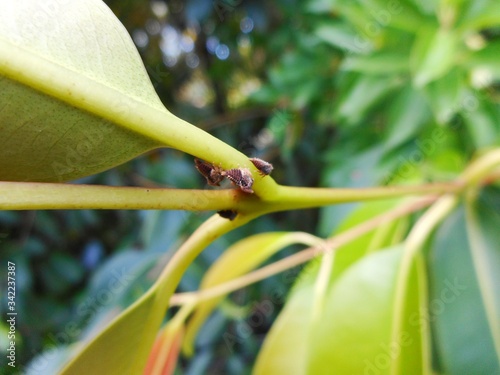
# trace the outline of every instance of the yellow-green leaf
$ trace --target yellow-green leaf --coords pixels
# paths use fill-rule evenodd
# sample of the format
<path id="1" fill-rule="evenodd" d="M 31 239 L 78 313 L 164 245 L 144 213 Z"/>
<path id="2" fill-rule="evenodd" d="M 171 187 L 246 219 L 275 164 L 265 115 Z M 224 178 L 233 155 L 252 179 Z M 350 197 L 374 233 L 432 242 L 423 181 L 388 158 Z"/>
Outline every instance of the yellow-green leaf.
<path id="1" fill-rule="evenodd" d="M 287 302 L 274 323 L 271 330 L 267 335 L 259 354 L 252 373 L 256 375 L 279 374 L 287 374 L 302 375 L 306 374 L 306 370 L 308 347 L 308 337 L 310 330 L 312 317 L 313 293 L 314 287 L 312 281 L 297 288 Z M 309 274 L 305 273 L 305 278 L 309 278 Z"/>
<path id="2" fill-rule="evenodd" d="M 446 29 L 435 29 L 428 27 L 423 27 L 417 36 L 417 39 L 414 45 L 411 58 L 411 64 L 414 76 L 413 78 L 414 84 L 418 87 L 423 87 L 428 83 L 443 76 L 452 68 L 457 55 L 458 45 L 458 37 L 454 30 Z"/>
<path id="3" fill-rule="evenodd" d="M 244 156 L 227 145 L 174 116 L 163 107 L 148 78 L 138 53 L 126 30 L 101 0 L 52 2 L 48 4 L 34 0 L 0 3 L 0 127 L 2 134 L 0 141 L 0 180 L 25 181 L 67 181 L 108 169 L 153 148 L 162 146 L 173 147 L 214 162 L 229 163 L 220 154 L 231 154 L 232 163 L 250 164 Z"/>
<path id="4" fill-rule="evenodd" d="M 294 243 L 301 243 L 313 246 L 318 240 L 314 236 L 299 232 L 270 232 L 255 235 L 244 239 L 236 243 L 226 250 L 222 256 L 212 265 L 205 275 L 200 286 L 200 292 L 240 276 L 248 272 L 256 267 L 278 251 Z M 187 354 L 192 354 L 193 350 L 193 342 L 199 329 L 215 307 L 226 296 L 224 295 L 204 301 L 195 311 L 187 326 L 183 349 Z"/>
<path id="5" fill-rule="evenodd" d="M 311 339 L 310 333 L 312 328 L 318 321 L 322 322 L 325 318 L 313 317 L 313 306 L 329 305 L 331 296 L 327 292 L 326 296 L 315 294 L 315 285 L 319 272 L 319 262 L 311 262 L 299 276 L 299 282 L 295 284 L 286 304 L 267 336 L 258 357 L 254 370 L 255 374 L 285 373 L 302 374 L 314 374 L 306 369 L 311 359 L 311 344 L 316 339 Z M 330 288 L 356 265 L 369 252 L 378 250 L 382 247 L 390 246 L 401 241 L 406 231 L 407 220 L 405 218 L 390 223 L 384 224 L 366 234 L 360 236 L 354 240 L 336 250 L 333 271 L 330 278 Z M 364 204 L 347 217 L 335 232 L 340 233 L 382 213 L 395 205 L 398 200 L 372 202 Z M 323 299 L 323 303 L 316 303 L 318 297 Z M 385 307 L 392 310 L 393 305 Z M 333 368 L 332 362 L 329 369 Z M 390 334 L 390 330 L 386 334 Z"/>

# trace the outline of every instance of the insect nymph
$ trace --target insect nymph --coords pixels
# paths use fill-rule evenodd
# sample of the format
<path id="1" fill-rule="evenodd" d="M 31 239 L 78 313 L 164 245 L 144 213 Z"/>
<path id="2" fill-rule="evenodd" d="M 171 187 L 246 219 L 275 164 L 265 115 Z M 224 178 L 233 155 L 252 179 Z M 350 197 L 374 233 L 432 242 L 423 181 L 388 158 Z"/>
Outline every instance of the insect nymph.
<path id="1" fill-rule="evenodd" d="M 249 158 L 249 159 L 259 171 L 259 172 L 262 176 L 266 176 L 270 174 L 271 173 L 273 169 L 273 165 L 270 163 L 258 158 Z"/>
<path id="2" fill-rule="evenodd" d="M 239 168 L 235 169 L 231 169 L 227 171 L 223 171 L 222 174 L 230 180 L 244 192 L 247 193 L 253 193 L 252 187 L 254 182 L 253 178 L 250 172 L 247 168 Z"/>
<path id="3" fill-rule="evenodd" d="M 204 176 L 208 184 L 214 186 L 220 186 L 220 182 L 226 177 L 242 191 L 250 194 L 255 192 L 252 189 L 254 182 L 252 175 L 249 169 L 245 168 L 237 168 L 225 170 L 210 163 L 195 158 L 194 160 L 196 169 Z M 273 169 L 273 165 L 259 158 L 251 158 L 249 159 L 259 171 L 262 176 L 266 176 L 270 174 Z"/>
<path id="4" fill-rule="evenodd" d="M 213 165 L 209 163 L 195 158 L 194 160 L 196 169 L 206 178 L 208 184 L 214 186 L 220 186 L 220 183 L 224 178 L 222 174 L 223 170 L 220 168 Z"/>

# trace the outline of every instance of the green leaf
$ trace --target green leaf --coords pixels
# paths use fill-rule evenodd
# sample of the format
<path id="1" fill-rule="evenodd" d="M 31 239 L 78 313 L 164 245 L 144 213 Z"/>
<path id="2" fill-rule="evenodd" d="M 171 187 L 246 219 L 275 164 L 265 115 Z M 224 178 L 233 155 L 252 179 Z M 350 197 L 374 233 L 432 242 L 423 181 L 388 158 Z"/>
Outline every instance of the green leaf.
<path id="1" fill-rule="evenodd" d="M 311 349 L 316 338 L 311 338 L 311 332 L 314 322 L 311 306 L 317 306 L 315 291 L 315 284 L 319 270 L 319 261 L 312 261 L 305 268 L 298 277 L 298 281 L 294 286 L 286 304 L 267 336 L 259 355 L 254 370 L 255 374 L 285 373 L 302 374 L 315 373 L 306 370 L 307 364 L 313 354 Z M 399 242 L 404 235 L 406 226 L 406 218 L 391 223 L 385 224 L 345 245 L 336 250 L 334 266 L 330 278 L 330 290 L 347 274 L 361 262 L 363 257 L 368 253 Z M 398 200 L 366 203 L 356 210 L 346 219 L 335 232 L 340 233 L 385 211 L 396 204 Z M 319 321 L 325 323 L 325 329 L 328 320 L 335 319 L 328 317 Z M 331 294 L 326 294 L 327 303 L 331 303 Z M 329 370 L 337 363 L 330 363 Z M 351 292 L 355 292 L 354 288 Z"/>
<path id="2" fill-rule="evenodd" d="M 423 92 L 426 97 L 428 102 L 434 113 L 434 116 L 438 124 L 443 124 L 449 122 L 454 115 L 460 110 L 465 87 L 465 81 L 463 75 L 458 69 L 452 69 L 443 77 L 430 83 L 424 87 Z"/>
<path id="3" fill-rule="evenodd" d="M 498 107 L 492 105 L 487 101 L 482 99 L 479 92 L 469 92 L 466 103 L 461 112 L 470 137 L 473 143 L 478 149 L 490 146 L 496 146 L 500 140 L 500 125 L 498 121 L 498 117 L 500 113 Z"/>
<path id="4" fill-rule="evenodd" d="M 381 32 L 388 33 L 388 26 L 396 28 L 401 30 L 413 32 L 418 29 L 422 22 L 422 16 L 414 6 L 405 1 L 366 0 L 357 1 L 341 0 L 336 2 L 338 4 L 339 13 L 349 18 L 350 23 L 355 24 L 360 32 L 371 38 L 377 38 Z"/>
<path id="5" fill-rule="evenodd" d="M 471 250 L 471 254 L 478 281 L 488 323 L 492 337 L 497 357 L 497 362 L 500 370 L 500 292 L 498 288 L 500 284 L 500 240 L 500 233 L 498 229 L 500 226 L 500 215 L 497 211 L 493 209 L 489 200 L 494 197 L 490 194 L 485 193 L 481 200 L 467 205 L 467 229 Z"/>
<path id="6" fill-rule="evenodd" d="M 458 41 L 458 37 L 453 30 L 433 28 L 424 26 L 418 34 L 412 51 L 411 62 L 413 74 L 413 82 L 418 87 L 422 87 L 432 81 L 445 75 L 453 66 L 456 60 Z"/>
<path id="7" fill-rule="evenodd" d="M 328 23 L 317 28 L 315 34 L 322 40 L 335 47 L 348 52 L 361 53 L 366 53 L 372 50 L 373 47 L 372 42 L 365 38 L 359 37 L 355 31 L 349 26 L 338 23 Z"/>
<path id="8" fill-rule="evenodd" d="M 115 105 L 109 112 L 128 112 L 130 108 L 120 106 L 120 95 L 131 97 L 164 112 L 163 107 L 150 83 L 139 56 L 126 31 L 103 2 L 97 1 L 56 4 L 52 9 L 34 1 L 27 1 L 17 5 L 4 3 L 0 8 L 0 120 L 2 130 L 0 164 L 0 180 L 41 181 L 64 181 L 95 173 L 119 164 L 158 145 L 155 141 L 137 135 L 89 112 L 41 92 L 32 75 L 36 75 L 47 84 L 57 85 L 55 74 L 61 80 L 70 75 L 77 75 L 81 80 L 87 95 L 92 95 L 93 85 L 103 85 L 117 92 Z M 27 71 L 15 71 L 6 76 L 10 64 L 14 64 L 17 59 L 28 60 L 31 66 Z M 40 28 L 34 20 L 37 15 L 53 26 Z M 21 75 L 26 75 L 27 83 L 21 82 Z M 72 95 L 78 94 L 72 90 L 67 94 Z M 79 97 L 79 101 L 85 101 L 85 97 Z"/>
<path id="9" fill-rule="evenodd" d="M 345 272 L 335 284 L 331 286 L 323 314 L 313 327 L 309 341 L 310 360 L 307 374 L 329 374 L 334 367 L 336 374 L 361 374 L 368 373 L 391 374 L 424 374 L 425 362 L 423 357 L 427 348 L 423 345 L 422 330 L 427 329 L 418 320 L 420 294 L 424 293 L 418 279 L 425 277 L 421 268 L 418 273 L 414 268 L 410 276 L 410 286 L 406 294 L 404 314 L 400 319 L 404 323 L 402 327 L 393 327 L 396 283 L 403 250 L 401 245 L 389 250 L 381 251 L 365 257 Z"/>
<path id="10" fill-rule="evenodd" d="M 498 58 L 498 54 L 500 50 L 500 42 L 489 42 L 485 47 L 477 51 L 472 51 L 464 56 L 464 57 L 460 62 L 466 69 L 470 69 L 474 74 L 474 71 L 484 74 L 485 78 L 483 78 L 484 82 L 478 82 L 482 86 L 487 86 L 489 82 L 489 75 L 494 79 L 500 79 L 500 61 Z"/>
<path id="11" fill-rule="evenodd" d="M 435 240 L 431 246 L 432 251 L 429 256 L 430 284 L 430 296 L 429 301 L 430 320 L 433 324 L 433 334 L 435 341 L 436 353 L 441 372 L 454 375 L 463 374 L 494 374 L 500 372 L 499 361 L 492 335 L 498 339 L 498 326 L 495 334 L 492 330 L 498 323 L 498 315 L 495 323 L 488 320 L 494 310 L 486 311 L 482 293 L 480 279 L 492 281 L 492 268 L 498 276 L 498 265 L 492 264 L 484 268 L 485 257 L 498 253 L 498 244 L 490 241 L 495 240 L 497 227 L 490 227 L 498 224 L 498 217 L 486 218 L 487 212 L 479 214 L 480 222 L 473 213 L 467 224 L 463 207 L 456 212 L 446 219 L 437 231 Z M 498 290 L 493 298 L 488 298 L 488 303 L 498 303 Z M 482 290 L 491 296 L 491 286 Z M 487 225 L 480 229 L 477 224 L 482 225 L 486 221 Z M 497 264 L 499 259 L 487 258 Z M 479 261 L 482 265 L 475 269 L 475 264 Z"/>
<path id="12" fill-rule="evenodd" d="M 303 277 L 301 276 L 301 286 L 295 290 L 293 294 L 288 300 L 285 306 L 272 326 L 271 330 L 267 335 L 258 356 L 252 373 L 256 375 L 279 374 L 283 374 L 306 375 L 306 371 L 308 348 L 308 338 L 310 331 L 312 316 L 312 311 L 311 307 L 314 303 L 314 286 L 311 281 L 314 275 L 306 272 Z M 310 271 L 310 265 L 305 269 Z"/>
<path id="13" fill-rule="evenodd" d="M 200 286 L 200 291 L 224 283 L 244 274 L 255 268 L 278 251 L 294 243 L 302 243 L 312 246 L 317 240 L 312 236 L 305 233 L 297 232 L 268 232 L 248 237 L 236 243 L 226 250 L 222 256 L 212 265 L 205 275 Z M 223 295 L 203 302 L 195 311 L 192 317 L 187 324 L 185 338 L 183 344 L 183 350 L 188 354 L 192 354 L 193 350 L 193 342 L 198 331 L 207 318 L 213 310 L 226 295 Z"/>
<path id="14" fill-rule="evenodd" d="M 398 81 L 390 77 L 389 78 L 374 76 L 359 76 L 354 82 L 348 91 L 345 91 L 341 96 L 337 105 L 337 113 L 341 120 L 349 124 L 354 124 L 360 121 L 374 105 L 385 97 L 399 85 Z"/>
<path id="15" fill-rule="evenodd" d="M 156 304 L 157 296 L 157 288 L 152 288 L 131 306 L 116 320 L 92 342 L 87 344 L 84 352 L 65 365 L 61 375 L 96 374 L 131 374 L 131 369 L 145 362 L 152 344 L 144 339 L 146 332 L 155 332 L 159 328 L 164 311 L 159 309 Z"/>
<path id="16" fill-rule="evenodd" d="M 409 66 L 407 54 L 403 54 L 400 52 L 385 52 L 381 53 L 374 53 L 367 56 L 347 56 L 344 60 L 341 66 L 341 69 L 349 71 L 354 71 L 362 73 L 377 74 L 394 74 L 406 72 L 409 70 Z"/>
<path id="17" fill-rule="evenodd" d="M 497 27 L 500 23 L 500 3 L 493 0 L 484 0 L 471 1 L 467 4 L 468 10 L 461 12 L 461 18 L 458 24 L 459 30 L 468 31 L 474 30 L 477 31 L 491 27 Z"/>
<path id="18" fill-rule="evenodd" d="M 396 96 L 391 104 L 387 121 L 387 139 L 384 143 L 386 150 L 390 150 L 415 137 L 422 128 L 425 123 L 430 117 L 430 112 L 427 103 L 422 95 L 411 87 L 407 85 L 398 96 Z"/>
<path id="19" fill-rule="evenodd" d="M 12 3 L 0 2 L 0 124 L 2 131 L 0 142 L 0 180 L 33 181 L 65 181 L 96 173 L 115 166 L 151 149 L 162 146 L 173 147 L 214 162 L 221 158 L 223 150 L 235 153 L 232 148 L 174 116 L 163 107 L 150 82 L 135 46 L 125 29 L 103 2 L 96 0 L 81 2 L 58 2 L 47 5 L 34 0 Z M 235 158 L 243 165 L 247 159 L 236 152 Z"/>
<path id="20" fill-rule="evenodd" d="M 400 242 L 404 238 L 405 230 L 407 223 L 407 219 L 400 219 L 389 223 L 381 225 L 377 228 L 369 232 L 359 236 L 355 239 L 347 244 L 338 248 L 336 252 L 334 269 L 332 274 L 332 278 L 337 277 L 364 256 L 373 251 L 392 246 Z M 395 207 L 402 200 L 397 199 L 393 200 L 383 200 L 365 203 L 355 209 L 335 230 L 332 234 L 339 234 L 379 215 Z"/>

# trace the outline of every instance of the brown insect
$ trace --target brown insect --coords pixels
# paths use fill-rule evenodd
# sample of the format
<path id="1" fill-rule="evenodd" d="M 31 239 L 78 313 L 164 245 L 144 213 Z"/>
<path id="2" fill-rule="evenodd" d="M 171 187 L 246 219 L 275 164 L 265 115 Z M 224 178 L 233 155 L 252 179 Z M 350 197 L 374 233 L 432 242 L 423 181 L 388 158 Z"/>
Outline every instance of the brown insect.
<path id="1" fill-rule="evenodd" d="M 223 210 L 216 212 L 223 218 L 229 219 L 231 221 L 235 219 L 237 215 L 237 212 L 232 210 Z"/>
<path id="2" fill-rule="evenodd" d="M 227 177 L 230 180 L 244 192 L 249 193 L 253 193 L 252 188 L 254 181 L 250 172 L 247 168 L 239 168 L 235 169 L 231 169 L 227 171 L 222 171 L 222 175 Z"/>
<path id="3" fill-rule="evenodd" d="M 222 174 L 223 170 L 220 168 L 213 165 L 209 163 L 198 159 L 194 159 L 196 169 L 206 178 L 208 184 L 214 186 L 220 186 L 220 183 L 224 178 Z"/>
<path id="4" fill-rule="evenodd" d="M 249 159 L 259 171 L 261 175 L 261 176 L 265 176 L 269 175 L 272 171 L 274 166 L 270 163 L 258 158 L 249 158 Z"/>

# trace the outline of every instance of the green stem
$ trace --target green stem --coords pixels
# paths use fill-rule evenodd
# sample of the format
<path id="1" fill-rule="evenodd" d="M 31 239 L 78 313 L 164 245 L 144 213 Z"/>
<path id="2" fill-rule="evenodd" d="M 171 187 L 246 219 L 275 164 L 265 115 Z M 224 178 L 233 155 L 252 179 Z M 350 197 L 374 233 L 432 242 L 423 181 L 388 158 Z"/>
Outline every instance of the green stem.
<path id="1" fill-rule="evenodd" d="M 357 189 L 311 188 L 278 186 L 272 199 L 260 199 L 256 194 L 246 194 L 234 189 L 208 190 L 195 190 L 124 187 L 47 183 L 0 182 L 0 209 L 7 210 L 56 209 L 163 209 L 186 210 L 234 210 L 244 213 L 259 213 L 308 208 L 348 202 L 398 197 L 407 195 L 436 194 L 458 192 L 464 186 L 458 183 L 411 186 L 401 186 Z"/>
<path id="2" fill-rule="evenodd" d="M 433 194 L 454 193 L 460 191 L 465 186 L 461 183 L 436 183 L 431 184 L 412 186 L 393 186 L 370 188 L 345 189 L 341 188 L 316 188 L 302 187 L 278 186 L 275 197 L 274 195 L 271 200 L 264 201 L 271 211 L 317 207 L 334 204 L 370 200 L 395 198 L 404 196 Z"/>
<path id="3" fill-rule="evenodd" d="M 170 302 L 171 306 L 175 306 L 187 304 L 198 303 L 227 294 L 274 275 L 306 262 L 326 252 L 332 251 L 333 252 L 340 247 L 358 238 L 362 235 L 378 227 L 382 224 L 387 223 L 426 207 L 435 201 L 437 198 L 428 196 L 414 201 L 404 203 L 391 210 L 377 216 L 362 223 L 313 246 L 268 265 L 226 282 L 216 285 L 214 285 L 207 289 L 202 289 L 196 292 L 189 292 L 173 295 Z"/>
<path id="4" fill-rule="evenodd" d="M 395 301 L 393 310 L 392 333 L 391 342 L 397 342 L 399 335 L 403 328 L 404 306 L 405 301 L 408 294 L 409 277 L 411 273 L 411 268 L 415 261 L 416 267 L 422 268 L 417 256 L 427 240 L 435 228 L 452 210 L 456 206 L 458 199 L 456 195 L 447 195 L 442 197 L 430 208 L 425 212 L 415 225 L 408 236 L 405 245 L 405 250 L 403 254 L 396 281 Z M 429 367 L 428 358 L 429 354 L 424 351 L 422 353 L 424 359 L 424 368 L 427 373 Z M 400 362 L 394 362 L 394 366 L 391 373 L 399 373 Z M 422 326 L 422 336 L 423 340 L 429 339 L 425 333 L 426 327 Z M 425 348 L 429 348 L 429 342 L 424 343 Z"/>
<path id="5" fill-rule="evenodd" d="M 194 190 L 104 186 L 94 185 L 85 185 L 45 183 L 0 182 L 0 209 L 9 210 L 46 209 L 149 209 L 194 210 L 220 210 L 232 208 L 244 194 L 236 190 Z"/>

